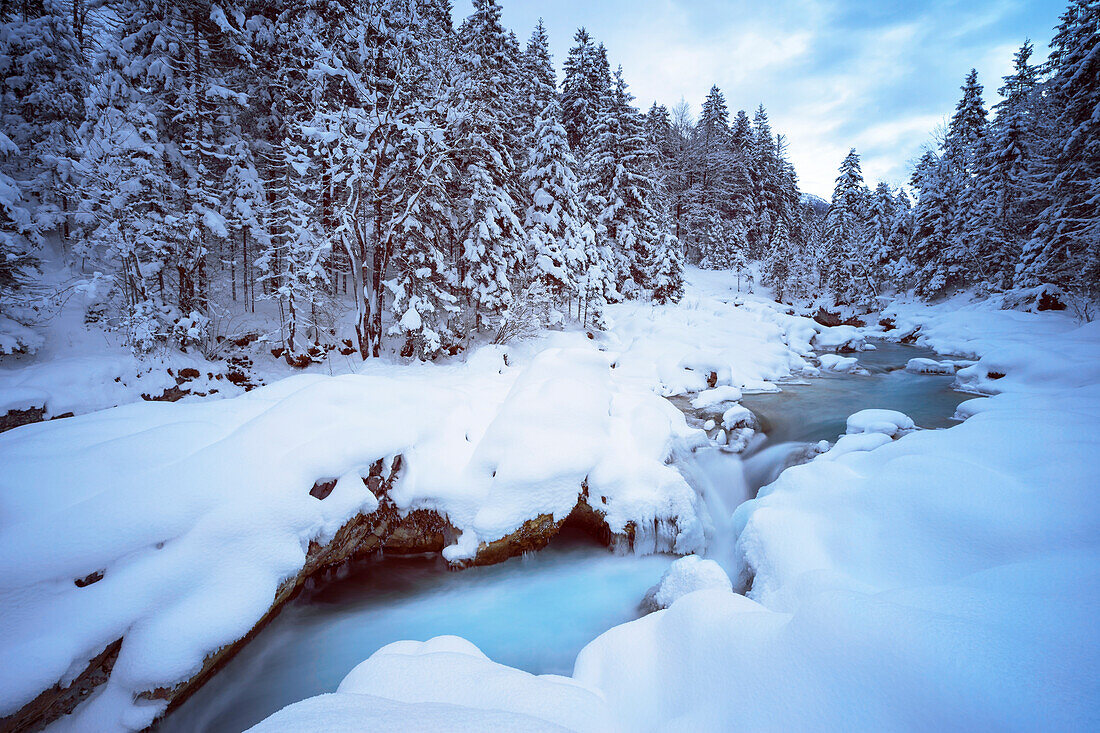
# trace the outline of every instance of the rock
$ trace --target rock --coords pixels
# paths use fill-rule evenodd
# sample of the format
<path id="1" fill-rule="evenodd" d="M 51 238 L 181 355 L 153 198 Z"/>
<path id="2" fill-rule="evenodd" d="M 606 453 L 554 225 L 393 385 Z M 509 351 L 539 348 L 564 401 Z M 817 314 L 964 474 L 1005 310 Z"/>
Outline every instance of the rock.
<path id="1" fill-rule="evenodd" d="M 657 584 L 648 591 L 641 604 L 641 610 L 645 613 L 649 613 L 667 608 L 681 597 L 697 590 L 710 589 L 724 590 L 732 593 L 732 585 L 728 576 L 717 562 L 694 555 L 688 555 L 673 562 Z"/>
<path id="2" fill-rule="evenodd" d="M 824 326 L 831 327 L 842 325 L 842 321 L 838 314 L 829 312 L 822 307 L 819 306 L 818 310 L 813 316 L 813 320 Z"/>
<path id="3" fill-rule="evenodd" d="M 956 366 L 954 362 L 950 361 L 936 361 L 932 359 L 924 358 L 915 358 L 909 360 L 905 368 L 906 372 L 928 375 L 954 375 L 956 371 Z"/>
<path id="4" fill-rule="evenodd" d="M 916 429 L 915 423 L 910 417 L 899 411 L 884 409 L 865 409 L 848 416 L 846 423 L 846 435 L 854 435 L 868 433 L 879 433 L 892 437 L 898 437 Z"/>
<path id="5" fill-rule="evenodd" d="M 175 402 L 190 394 L 190 390 L 184 389 L 177 385 L 165 389 L 162 394 L 155 396 L 151 396 L 147 394 L 142 394 L 142 399 L 149 401 Z"/>
<path id="6" fill-rule="evenodd" d="M 0 417 L 0 433 L 23 425 L 44 421 L 45 407 L 32 407 L 24 410 L 13 410 L 9 411 Z"/>

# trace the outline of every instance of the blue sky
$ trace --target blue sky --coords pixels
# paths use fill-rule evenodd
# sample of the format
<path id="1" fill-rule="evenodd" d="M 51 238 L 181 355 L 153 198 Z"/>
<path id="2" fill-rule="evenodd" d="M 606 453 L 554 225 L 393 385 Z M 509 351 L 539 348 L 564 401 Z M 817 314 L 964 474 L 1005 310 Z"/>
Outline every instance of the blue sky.
<path id="1" fill-rule="evenodd" d="M 515 31 L 524 45 L 539 16 L 545 20 L 559 73 L 577 26 L 585 25 L 593 36 L 607 45 L 613 66 L 620 63 L 642 110 L 656 100 L 671 106 L 683 97 L 696 113 L 712 83 L 723 89 L 732 113 L 741 107 L 751 112 L 761 101 L 767 108 L 774 128 L 787 135 L 803 190 L 829 198 L 839 162 L 853 145 L 862 154 L 866 178 L 904 184 L 912 163 L 937 127 L 952 113 L 965 73 L 977 67 L 988 105 L 995 101 L 1001 77 L 1011 68 L 1012 55 L 1026 37 L 1036 45 L 1036 58 L 1045 58 L 1046 47 L 1066 3 L 1062 0 L 1002 0 L 883 2 L 868 0 L 767 0 L 763 2 L 699 0 L 501 0 L 504 24 Z M 456 17 L 470 11 L 467 0 L 456 0 Z"/>

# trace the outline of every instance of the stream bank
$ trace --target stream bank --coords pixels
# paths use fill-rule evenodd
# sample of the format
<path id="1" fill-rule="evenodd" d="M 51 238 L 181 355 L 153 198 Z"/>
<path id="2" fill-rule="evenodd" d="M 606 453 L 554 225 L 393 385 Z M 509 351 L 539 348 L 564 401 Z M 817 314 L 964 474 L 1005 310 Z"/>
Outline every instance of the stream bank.
<path id="1" fill-rule="evenodd" d="M 401 639 L 427 639 L 448 633 L 471 640 L 493 660 L 535 674 L 569 674 L 579 649 L 605 630 L 640 616 L 638 604 L 672 561 L 671 555 L 614 555 L 580 530 L 567 526 L 545 549 L 490 566 L 452 573 L 440 557 L 372 557 L 343 566 L 336 575 L 307 588 L 209 683 L 159 723 L 156 730 L 165 733 L 192 731 L 228 733 L 242 730 L 294 701 L 334 690 L 348 670 L 382 646 Z M 825 373 L 806 384 L 785 384 L 781 393 L 746 395 L 741 402 L 755 413 L 761 430 L 742 456 L 705 447 L 695 466 L 723 493 L 721 509 L 731 511 L 777 475 L 797 451 L 843 433 L 847 415 L 868 407 L 886 407 L 908 413 L 924 428 L 948 427 L 957 404 L 970 396 L 951 391 L 952 377 L 913 374 L 903 371 L 908 359 L 938 356 L 929 349 L 879 341 L 877 349 L 857 354 L 868 374 Z"/>

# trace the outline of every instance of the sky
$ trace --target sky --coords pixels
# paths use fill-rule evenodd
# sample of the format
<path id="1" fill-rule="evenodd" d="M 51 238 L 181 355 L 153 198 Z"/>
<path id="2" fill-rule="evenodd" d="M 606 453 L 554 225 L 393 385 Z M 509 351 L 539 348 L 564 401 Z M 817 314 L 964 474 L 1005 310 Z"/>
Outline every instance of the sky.
<path id="1" fill-rule="evenodd" d="M 735 0 L 500 0 L 504 25 L 516 32 L 523 46 L 540 16 L 545 21 L 558 74 L 579 25 L 607 46 L 612 66 L 621 64 L 638 106 L 645 111 L 654 100 L 671 107 L 684 98 L 695 113 L 713 83 L 723 90 L 732 115 L 742 107 L 751 114 L 763 102 L 775 131 L 785 134 L 803 190 L 829 199 L 838 166 L 852 146 L 861 154 L 864 174 L 872 186 L 881 179 L 895 185 L 906 184 L 913 165 L 935 129 L 952 115 L 967 70 L 977 68 L 987 106 L 996 101 L 1002 77 L 1011 70 L 1013 54 L 1027 37 L 1037 47 L 1032 61 L 1043 60 L 1065 0 L 766 0 L 760 3 Z M 471 11 L 469 0 L 455 0 L 456 19 Z"/>

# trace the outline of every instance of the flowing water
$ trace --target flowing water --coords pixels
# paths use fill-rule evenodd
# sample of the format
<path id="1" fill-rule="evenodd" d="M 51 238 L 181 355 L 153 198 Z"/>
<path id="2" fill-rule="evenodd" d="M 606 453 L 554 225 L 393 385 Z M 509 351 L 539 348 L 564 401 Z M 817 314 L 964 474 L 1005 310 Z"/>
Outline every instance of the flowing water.
<path id="1" fill-rule="evenodd" d="M 163 733 L 238 733 L 288 704 L 332 690 L 354 666 L 385 644 L 402 639 L 423 640 L 446 633 L 468 638 L 495 661 L 534 673 L 570 674 L 577 652 L 604 630 L 637 617 L 639 602 L 672 561 L 670 556 L 613 556 L 584 536 L 568 530 L 541 552 L 494 566 L 449 573 L 441 558 L 371 559 L 343 568 L 340 578 L 301 594 L 208 683 L 157 727 Z M 856 355 L 869 375 L 825 374 L 806 385 L 784 384 L 782 393 L 745 396 L 743 404 L 756 413 L 765 432 L 741 458 L 715 449 L 702 451 L 689 466 L 689 480 L 701 489 L 712 516 L 725 517 L 776 475 L 800 451 L 820 440 L 833 440 L 844 431 L 846 416 L 861 409 L 876 407 L 902 410 L 924 428 L 949 427 L 956 405 L 968 396 L 950 390 L 953 377 L 908 374 L 902 370 L 909 358 L 937 356 L 928 349 L 879 342 L 877 350 Z M 724 556 L 727 550 L 719 536 L 715 553 Z"/>
<path id="2" fill-rule="evenodd" d="M 583 646 L 607 629 L 640 616 L 638 607 L 647 590 L 657 582 L 673 558 L 665 555 L 639 557 L 612 555 L 585 535 L 566 530 L 544 550 L 497 565 L 450 572 L 441 558 L 371 559 L 350 566 L 346 576 L 312 593 L 303 593 L 203 687 L 159 725 L 161 733 L 238 733 L 287 705 L 323 692 L 332 692 L 351 669 L 385 644 L 404 639 L 423 640 L 448 633 L 469 639 L 495 661 L 536 673 L 572 674 L 574 660 Z"/>

